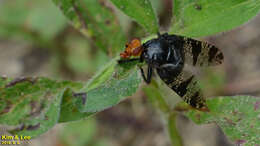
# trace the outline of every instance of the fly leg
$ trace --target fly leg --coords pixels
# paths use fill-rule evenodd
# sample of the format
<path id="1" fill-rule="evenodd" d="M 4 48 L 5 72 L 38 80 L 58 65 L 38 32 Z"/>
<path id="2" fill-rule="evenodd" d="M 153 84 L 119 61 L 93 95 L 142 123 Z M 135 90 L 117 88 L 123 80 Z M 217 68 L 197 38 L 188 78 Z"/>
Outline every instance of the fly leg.
<path id="1" fill-rule="evenodd" d="M 141 71 L 141 74 L 145 82 L 148 84 L 151 82 L 152 74 L 152 69 L 151 65 L 148 65 L 148 70 L 147 77 L 145 77 L 144 72 L 142 67 L 139 67 Z"/>

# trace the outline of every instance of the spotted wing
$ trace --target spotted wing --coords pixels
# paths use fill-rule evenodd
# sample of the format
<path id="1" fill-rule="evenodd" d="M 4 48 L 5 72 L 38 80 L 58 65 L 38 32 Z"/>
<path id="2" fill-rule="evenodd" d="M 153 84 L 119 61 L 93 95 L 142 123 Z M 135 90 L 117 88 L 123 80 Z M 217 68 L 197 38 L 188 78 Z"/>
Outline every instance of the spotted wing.
<path id="1" fill-rule="evenodd" d="M 220 49 L 219 49 L 213 45 L 209 44 L 209 43 L 196 40 L 186 37 L 176 35 L 172 35 L 164 34 L 163 35 L 169 42 L 169 43 L 175 47 L 180 48 L 182 48 L 184 53 L 185 59 L 185 63 L 190 64 L 194 66 L 207 66 L 218 65 L 222 63 L 224 59 L 223 53 L 222 53 Z"/>
<path id="2" fill-rule="evenodd" d="M 157 70 L 157 72 L 161 79 L 166 83 L 168 87 L 175 91 L 184 101 L 193 107 L 202 110 L 207 110 L 206 101 L 199 86 L 197 81 L 195 77 L 192 73 L 183 70 L 182 72 L 175 77 L 174 78 L 170 78 L 165 75 L 165 72 L 167 75 L 167 71 L 159 70 Z"/>

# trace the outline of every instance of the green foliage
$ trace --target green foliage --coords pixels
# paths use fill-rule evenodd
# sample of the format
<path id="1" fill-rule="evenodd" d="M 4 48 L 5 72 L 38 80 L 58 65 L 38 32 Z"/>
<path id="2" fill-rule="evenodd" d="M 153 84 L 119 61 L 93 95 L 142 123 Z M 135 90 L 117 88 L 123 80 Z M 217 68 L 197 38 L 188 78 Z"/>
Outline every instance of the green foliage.
<path id="1" fill-rule="evenodd" d="M 78 105 L 80 111 L 83 112 L 96 112 L 101 111 L 118 103 L 135 92 L 136 92 L 137 88 L 138 88 L 141 81 L 140 75 L 138 74 L 136 69 L 129 68 L 117 65 L 116 67 L 116 63 L 117 64 L 116 60 L 112 60 L 110 65 L 106 67 L 105 67 L 103 71 L 98 74 L 87 84 L 85 88 L 79 91 L 82 92 L 88 92 L 86 104 L 82 104 L 82 100 L 77 100 L 77 107 Z M 115 70 L 115 72 L 111 71 Z"/>
<path id="2" fill-rule="evenodd" d="M 119 65 L 117 61 L 120 57 L 116 57 L 101 68 L 87 83 L 67 81 L 57 81 L 45 78 L 24 78 L 18 79 L 0 78 L 0 124 L 10 125 L 16 127 L 9 132 L 16 134 L 28 135 L 35 137 L 45 132 L 59 122 L 65 122 L 83 119 L 103 110 L 116 105 L 127 97 L 135 93 L 141 82 L 141 78 L 137 71 L 136 62 Z M 126 37 L 121 28 L 119 21 L 114 12 L 111 6 L 113 4 L 124 13 L 146 29 L 151 35 L 146 38 L 150 38 L 159 30 L 158 19 L 149 0 L 111 0 L 110 4 L 108 0 L 52 0 L 61 10 L 74 26 L 82 32 L 86 37 L 88 44 L 78 47 L 84 50 L 78 54 L 73 52 L 74 50 L 68 50 L 71 55 L 67 60 L 68 65 L 76 70 L 85 71 L 84 65 L 88 67 L 90 72 L 96 69 L 98 65 L 92 64 L 93 58 L 89 57 L 84 51 L 85 48 L 93 50 L 99 49 L 103 51 L 103 55 L 107 54 L 103 59 L 100 64 L 108 61 L 109 56 L 116 56 L 122 49 L 126 41 Z M 173 23 L 169 29 L 171 33 L 175 33 L 193 37 L 205 36 L 229 30 L 246 22 L 257 14 L 260 8 L 260 0 L 232 0 L 228 1 L 218 0 L 214 1 L 206 0 L 199 0 L 195 1 L 187 0 L 173 0 Z M 260 101 L 256 98 L 244 96 L 238 96 L 234 97 L 225 97 L 209 99 L 207 103 L 211 112 L 201 112 L 193 110 L 186 111 L 185 114 L 192 119 L 200 123 L 216 122 L 223 130 L 228 137 L 236 142 L 242 142 L 248 145 L 259 144 L 259 118 L 260 112 L 259 107 Z M 66 26 L 64 17 L 58 13 L 56 8 L 52 4 L 42 0 L 37 0 L 37 6 L 33 7 L 29 7 L 26 2 L 18 1 L 4 1 L 6 7 L 0 4 L 0 36 L 10 37 L 11 36 L 17 36 L 33 40 L 36 42 L 50 40 L 56 37 Z M 164 97 L 162 93 L 165 92 L 159 88 L 160 85 L 153 81 L 152 85 L 144 88 L 144 91 L 149 98 L 167 117 L 169 133 L 173 143 L 177 145 L 182 145 L 175 125 L 176 113 L 172 111 L 171 102 Z M 213 81 L 217 84 L 221 85 L 222 81 L 212 75 Z M 84 44 L 85 40 L 77 40 L 79 45 Z M 89 136 L 94 135 L 90 131 Z M 23 10 L 28 7 L 28 11 Z M 82 59 L 86 57 L 87 61 Z M 97 61 L 102 59 L 93 59 Z"/>
<path id="3" fill-rule="evenodd" d="M 95 1 L 85 0 L 76 1 L 70 0 L 52 0 L 56 5 L 60 7 L 65 16 L 69 19 L 74 26 L 78 29 L 86 36 L 92 40 L 98 48 L 102 49 L 102 50 L 111 54 L 114 54 L 120 51 L 126 40 L 125 36 L 122 32 L 119 26 L 118 28 L 119 23 L 117 19 L 111 9 L 104 0 Z"/>
<path id="4" fill-rule="evenodd" d="M 60 112 L 60 116 L 58 122 L 61 123 L 65 122 L 74 121 L 78 120 L 83 119 L 90 116 L 94 114 L 94 113 L 89 112 L 83 113 L 81 113 L 76 105 L 76 98 L 74 98 L 74 92 L 72 90 L 68 90 L 64 93 L 63 98 L 61 103 Z"/>
<path id="5" fill-rule="evenodd" d="M 253 17 L 259 12 L 260 6 L 260 0 L 230 0 L 226 1 L 222 0 L 198 0 L 194 1 L 188 0 L 173 0 L 173 24 L 170 30 L 171 33 L 179 34 L 191 37 L 198 37 L 210 35 L 229 30 L 242 24 L 243 24 Z"/>
<path id="6" fill-rule="evenodd" d="M 206 123 L 217 123 L 221 128 L 226 135 L 233 141 L 238 144 L 243 144 L 247 146 L 251 146 L 254 145 L 259 144 L 260 140 L 260 135 L 259 131 L 260 125 L 259 119 L 260 121 L 260 99 L 256 97 L 244 96 L 236 96 L 232 97 L 220 97 L 214 98 L 207 100 L 207 104 L 211 112 L 200 112 L 196 110 L 191 110 L 186 112 L 185 114 L 194 121 L 201 124 Z"/>
<path id="7" fill-rule="evenodd" d="M 61 101 L 66 88 L 78 89 L 83 85 L 80 83 L 74 83 L 67 81 L 58 82 L 44 78 L 26 78 L 14 79 L 0 78 L 0 102 L 1 100 L 0 109 L 0 123 L 2 124 L 15 126 L 15 129 L 12 129 L 10 132 L 14 134 L 27 135 L 34 137 L 45 132 L 52 127 L 58 122 L 60 110 Z"/>
<path id="8" fill-rule="evenodd" d="M 159 30 L 157 19 L 154 12 L 151 4 L 149 0 L 111 0 L 111 1 L 116 7 L 122 11 L 127 15 L 136 21 L 144 27 L 148 32 L 153 33 L 157 33 Z"/>
<path id="9" fill-rule="evenodd" d="M 52 127 L 58 122 L 63 122 L 77 120 L 91 115 L 96 112 L 98 112 L 117 104 L 128 96 L 131 96 L 137 89 L 141 80 L 135 69 L 130 68 L 117 65 L 115 58 L 108 65 L 101 69 L 99 73 L 88 83 L 84 86 L 83 83 L 76 83 L 69 81 L 65 81 L 59 82 L 45 78 L 26 78 L 16 79 L 0 78 L 0 123 L 15 126 L 17 127 L 9 132 L 16 134 L 29 135 L 34 137 L 45 132 Z M 83 93 L 83 96 L 77 96 L 76 93 Z"/>

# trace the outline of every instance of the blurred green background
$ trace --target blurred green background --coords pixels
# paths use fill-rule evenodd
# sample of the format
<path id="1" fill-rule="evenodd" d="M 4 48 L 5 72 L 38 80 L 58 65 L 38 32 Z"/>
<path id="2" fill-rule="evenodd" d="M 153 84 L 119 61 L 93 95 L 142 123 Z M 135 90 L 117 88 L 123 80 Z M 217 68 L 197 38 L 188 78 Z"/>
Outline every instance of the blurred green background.
<path id="1" fill-rule="evenodd" d="M 12 77 L 29 76 L 46 76 L 51 78 L 66 79 L 78 81 L 86 81 L 103 65 L 110 59 L 106 53 L 97 47 L 93 48 L 91 40 L 86 39 L 82 34 L 72 27 L 57 7 L 49 0 L 0 0 L 0 74 Z M 160 115 L 153 109 L 151 104 L 147 101 L 146 96 L 140 89 L 135 95 L 117 106 L 100 113 L 88 119 L 75 122 L 57 125 L 46 133 L 28 143 L 23 143 L 23 145 L 38 146 L 123 146 L 171 146 L 170 141 L 164 128 L 165 121 L 161 120 Z M 260 31 L 259 27 L 260 23 L 260 17 L 258 16 L 248 23 L 234 30 L 205 38 L 198 38 L 210 42 L 221 48 L 225 55 L 225 60 L 224 64 L 218 67 L 204 69 L 198 71 L 202 86 L 206 96 L 229 95 L 243 94 L 252 95 L 259 95 L 260 80 L 260 54 L 259 45 Z M 231 145 L 216 125 L 197 126 L 184 117 L 179 116 L 177 121 L 180 133 L 184 140 L 184 144 L 188 146 Z M 143 28 L 115 9 L 117 16 L 128 40 L 130 40 L 135 37 L 143 37 L 147 35 Z M 159 17 L 159 21 L 163 30 L 170 24 L 169 5 L 170 0 L 163 0 L 161 1 L 153 0 L 153 5 L 156 9 Z M 0 129 L 0 133 L 5 131 Z"/>

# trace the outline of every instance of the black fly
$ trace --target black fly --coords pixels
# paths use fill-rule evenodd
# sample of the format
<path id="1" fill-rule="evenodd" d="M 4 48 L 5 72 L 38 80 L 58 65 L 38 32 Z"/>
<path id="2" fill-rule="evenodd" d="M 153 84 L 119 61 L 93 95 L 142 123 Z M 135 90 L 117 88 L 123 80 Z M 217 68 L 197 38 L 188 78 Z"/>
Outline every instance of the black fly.
<path id="1" fill-rule="evenodd" d="M 120 54 L 122 59 L 117 62 L 122 63 L 137 60 L 144 61 L 148 64 L 148 69 L 146 77 L 143 70 L 140 66 L 141 73 L 144 80 L 148 85 L 151 81 L 153 69 L 155 69 L 162 80 L 173 90 L 187 103 L 193 107 L 202 110 L 207 108 L 205 100 L 199 87 L 197 81 L 192 73 L 183 70 L 185 63 L 190 64 L 194 66 L 202 66 L 217 65 L 222 63 L 224 58 L 222 53 L 219 49 L 214 46 L 210 44 L 189 38 L 181 36 L 173 35 L 169 35 L 166 33 L 162 35 L 158 34 L 158 38 L 153 39 L 148 41 L 143 44 L 140 43 L 140 40 L 136 39 L 130 43 L 126 45 L 126 51 Z M 134 58 L 130 59 L 131 56 L 140 56 L 140 58 Z"/>

